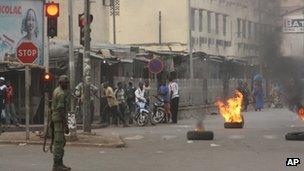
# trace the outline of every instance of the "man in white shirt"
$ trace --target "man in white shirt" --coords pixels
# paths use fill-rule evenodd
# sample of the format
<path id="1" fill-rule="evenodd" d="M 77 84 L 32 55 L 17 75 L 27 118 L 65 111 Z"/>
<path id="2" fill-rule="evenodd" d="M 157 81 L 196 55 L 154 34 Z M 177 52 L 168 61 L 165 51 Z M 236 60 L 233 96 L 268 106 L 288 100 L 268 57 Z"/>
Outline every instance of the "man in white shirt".
<path id="1" fill-rule="evenodd" d="M 169 81 L 170 81 L 169 85 L 169 89 L 171 101 L 171 107 L 172 119 L 172 123 L 176 124 L 177 122 L 178 107 L 179 103 L 179 88 L 177 83 L 173 78 L 173 76 L 170 76 Z"/>
<path id="2" fill-rule="evenodd" d="M 145 95 L 145 91 L 143 87 L 143 83 L 141 82 L 139 82 L 139 87 L 135 92 L 135 103 L 142 102 L 146 103 Z"/>

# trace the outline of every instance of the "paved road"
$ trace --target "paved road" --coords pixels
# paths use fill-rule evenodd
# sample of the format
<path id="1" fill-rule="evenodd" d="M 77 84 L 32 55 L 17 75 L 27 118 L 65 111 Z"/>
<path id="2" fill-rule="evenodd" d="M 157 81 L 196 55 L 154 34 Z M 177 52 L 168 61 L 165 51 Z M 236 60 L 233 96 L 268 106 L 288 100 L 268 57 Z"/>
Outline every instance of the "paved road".
<path id="1" fill-rule="evenodd" d="M 120 149 L 111 149 L 68 147 L 66 150 L 66 155 L 65 160 L 68 165 L 72 166 L 73 170 L 84 171 L 90 170 L 103 171 L 121 170 L 128 171 L 193 171 L 199 170 L 204 171 L 267 171 L 304 170 L 304 142 L 293 142 L 285 141 L 284 136 L 287 132 L 294 131 L 304 130 L 304 123 L 298 119 L 297 115 L 286 110 L 273 109 L 262 112 L 251 112 L 245 113 L 245 125 L 244 129 L 230 130 L 223 128 L 223 119 L 219 116 L 209 116 L 205 117 L 205 125 L 207 129 L 214 131 L 216 140 L 208 141 L 188 142 L 185 135 L 187 131 L 192 129 L 196 120 L 190 120 L 182 121 L 177 125 L 162 125 L 151 127 L 137 128 L 139 127 L 123 128 L 110 128 L 95 130 L 99 132 L 113 132 L 121 134 L 122 137 L 126 139 L 127 147 Z M 43 154 L 41 146 L 26 146 L 0 145 L 0 170 L 19 171 L 39 171 L 50 170 L 52 163 L 52 156 L 49 154 Z M 297 167 L 285 167 L 286 157 L 298 157 L 302 159 L 302 164 Z"/>

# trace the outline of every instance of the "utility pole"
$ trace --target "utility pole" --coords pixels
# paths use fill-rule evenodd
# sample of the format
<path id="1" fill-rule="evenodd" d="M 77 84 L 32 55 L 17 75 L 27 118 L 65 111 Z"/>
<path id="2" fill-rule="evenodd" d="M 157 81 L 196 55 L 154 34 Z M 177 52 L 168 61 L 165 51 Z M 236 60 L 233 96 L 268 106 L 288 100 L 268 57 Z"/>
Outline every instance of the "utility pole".
<path id="1" fill-rule="evenodd" d="M 85 28 L 84 37 L 84 44 L 83 63 L 83 85 L 84 93 L 83 110 L 83 114 L 84 118 L 83 123 L 84 123 L 83 127 L 83 131 L 87 133 L 91 133 L 90 108 L 90 95 L 91 75 L 90 56 L 90 30 L 91 32 L 90 25 L 90 0 L 85 0 L 84 3 L 84 12 L 85 20 L 84 30 Z"/>
<path id="2" fill-rule="evenodd" d="M 74 45 L 73 22 L 73 0 L 69 0 L 68 3 L 68 8 L 69 32 L 69 71 L 70 87 L 70 91 L 72 92 L 75 86 L 75 68 L 74 49 Z M 70 132 L 70 139 L 75 140 L 77 139 L 77 124 L 76 127 L 71 129 Z M 75 100 L 71 100 L 71 107 L 70 111 L 74 111 L 75 107 Z M 75 122 L 76 124 L 76 119 Z"/>
<path id="3" fill-rule="evenodd" d="M 191 22 L 192 20 L 193 15 L 192 17 L 191 2 L 191 0 L 188 0 L 188 46 L 190 61 L 190 78 L 192 79 L 194 78 L 193 71 L 193 53 L 192 40 L 191 42 L 192 37 L 191 30 L 191 26 L 193 23 Z"/>
<path id="4" fill-rule="evenodd" d="M 161 46 L 162 42 L 162 13 L 163 12 L 159 11 L 159 43 Z"/>
<path id="5" fill-rule="evenodd" d="M 113 19 L 112 17 L 113 21 L 113 44 L 116 44 L 116 16 L 118 16 L 120 12 L 119 10 L 120 8 L 120 0 L 110 0 L 110 5 L 106 5 L 104 6 L 109 6 L 110 8 L 110 15 L 112 15 Z"/>

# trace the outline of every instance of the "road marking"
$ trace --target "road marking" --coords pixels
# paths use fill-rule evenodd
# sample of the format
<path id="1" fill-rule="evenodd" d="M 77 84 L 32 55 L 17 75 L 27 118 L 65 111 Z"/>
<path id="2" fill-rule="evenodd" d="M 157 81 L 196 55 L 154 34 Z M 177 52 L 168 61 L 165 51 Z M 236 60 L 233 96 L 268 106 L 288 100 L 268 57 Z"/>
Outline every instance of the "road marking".
<path id="1" fill-rule="evenodd" d="M 165 152 L 161 151 L 156 151 L 156 154 L 163 154 Z"/>
<path id="2" fill-rule="evenodd" d="M 191 128 L 193 126 L 185 125 L 178 125 L 175 127 L 182 128 Z"/>
<path id="3" fill-rule="evenodd" d="M 134 135 L 136 136 L 131 136 L 123 138 L 126 140 L 140 140 L 144 138 L 142 135 Z"/>
<path id="4" fill-rule="evenodd" d="M 264 135 L 262 136 L 266 139 L 277 139 L 277 136 L 275 135 Z"/>
<path id="5" fill-rule="evenodd" d="M 210 147 L 220 147 L 222 145 L 214 144 L 210 144 Z"/>
<path id="6" fill-rule="evenodd" d="M 164 140 L 168 140 L 173 139 L 178 137 L 175 135 L 164 135 L 166 136 L 162 136 L 163 141 Z"/>
<path id="7" fill-rule="evenodd" d="M 228 139 L 244 139 L 244 135 L 232 135 L 228 137 L 230 138 Z"/>

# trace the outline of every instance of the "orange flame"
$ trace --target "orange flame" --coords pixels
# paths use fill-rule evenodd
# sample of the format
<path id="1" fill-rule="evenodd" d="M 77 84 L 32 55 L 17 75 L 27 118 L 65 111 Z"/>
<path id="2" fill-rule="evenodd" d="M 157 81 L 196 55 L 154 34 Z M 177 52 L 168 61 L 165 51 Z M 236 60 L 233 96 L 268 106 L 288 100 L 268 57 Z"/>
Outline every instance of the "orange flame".
<path id="1" fill-rule="evenodd" d="M 303 120 L 304 120 L 304 108 L 303 107 L 299 109 L 298 112 L 299 117 Z"/>
<path id="2" fill-rule="evenodd" d="M 220 113 L 223 117 L 226 123 L 227 122 L 234 122 L 239 123 L 243 122 L 243 120 L 241 114 L 242 104 L 243 100 L 243 96 L 241 92 L 237 91 L 235 91 L 235 93 L 233 97 L 229 98 L 226 102 L 219 100 L 218 100 L 216 104 L 218 107 Z"/>

